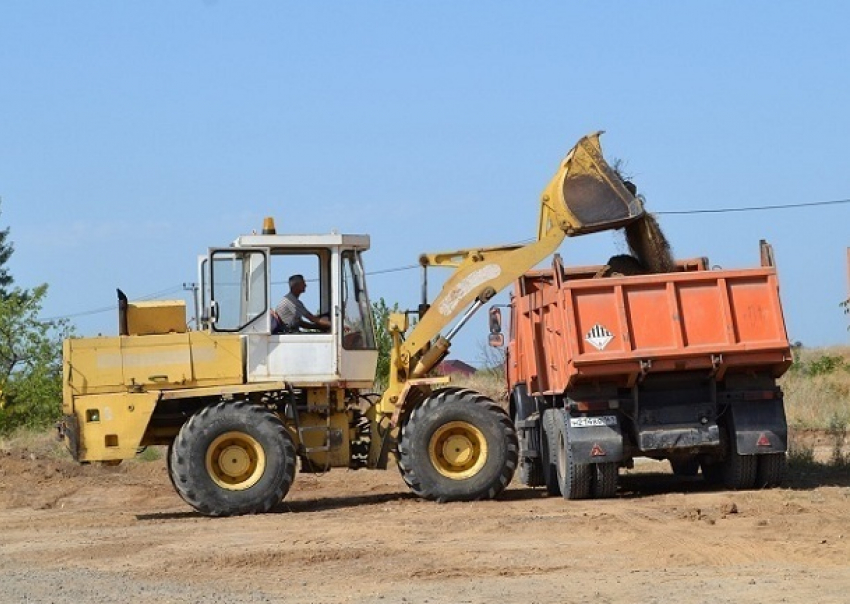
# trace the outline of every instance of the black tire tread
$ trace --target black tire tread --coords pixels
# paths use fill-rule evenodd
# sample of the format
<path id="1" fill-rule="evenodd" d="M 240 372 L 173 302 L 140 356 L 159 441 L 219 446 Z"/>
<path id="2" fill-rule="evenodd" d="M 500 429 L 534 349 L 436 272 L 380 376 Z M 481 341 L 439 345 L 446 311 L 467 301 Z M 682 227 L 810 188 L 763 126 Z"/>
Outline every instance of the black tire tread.
<path id="1" fill-rule="evenodd" d="M 554 496 L 561 496 L 561 491 L 555 462 L 557 459 L 557 442 L 556 423 L 558 420 L 558 411 L 555 409 L 545 409 L 542 417 L 541 442 L 541 462 L 542 480 L 548 494 Z"/>
<path id="2" fill-rule="evenodd" d="M 504 409 L 486 396 L 466 388 L 450 387 L 434 391 L 425 401 L 412 411 L 402 429 L 398 447 L 399 452 L 398 465 L 403 479 L 412 492 L 424 499 L 442 502 L 453 501 L 468 501 L 494 499 L 507 488 L 517 468 L 519 447 L 515 429 L 510 417 Z M 456 494 L 447 494 L 421 476 L 417 466 L 424 463 L 423 457 L 427 457 L 427 451 L 415 451 L 410 442 L 419 431 L 426 429 L 420 427 L 425 423 L 429 415 L 441 406 L 448 404 L 461 405 L 470 404 L 485 412 L 496 420 L 501 437 L 506 444 L 505 450 L 506 458 L 497 476 L 489 483 L 469 493 Z"/>
<path id="3" fill-rule="evenodd" d="M 616 495 L 618 480 L 618 467 L 616 462 L 607 462 L 603 463 L 593 464 L 593 469 L 594 473 L 593 478 L 592 497 L 595 499 L 601 499 L 612 498 Z"/>
<path id="4" fill-rule="evenodd" d="M 781 485 L 784 478 L 787 466 L 787 458 L 785 453 L 770 453 L 757 456 L 757 468 L 755 484 L 755 488 L 774 488 Z"/>
<path id="5" fill-rule="evenodd" d="M 566 468 L 566 473 L 562 476 L 559 471 L 557 472 L 561 493 L 564 498 L 570 500 L 586 499 L 591 498 L 594 472 L 591 464 L 582 464 L 574 463 L 571 452 L 566 424 L 569 420 L 569 413 L 559 409 L 556 415 L 555 434 L 553 441 L 553 453 L 556 457 L 561 455 L 565 456 Z M 563 437 L 564 447 L 559 446 Z M 556 463 L 556 470 L 560 469 Z"/>
<path id="6" fill-rule="evenodd" d="M 169 467 L 171 478 L 177 492 L 184 501 L 200 513 L 210 516 L 227 516 L 247 514 L 265 513 L 282 501 L 294 481 L 296 452 L 292 439 L 279 417 L 263 406 L 250 403 L 246 401 L 221 402 L 204 408 L 189 418 L 180 431 L 170 447 Z M 244 416 L 243 423 L 252 426 L 256 426 L 266 422 L 280 435 L 283 452 L 283 479 L 274 484 L 256 500 L 246 505 L 228 505 L 205 497 L 200 484 L 201 478 L 192 471 L 190 459 L 198 454 L 195 447 L 202 434 L 215 418 L 226 414 Z"/>

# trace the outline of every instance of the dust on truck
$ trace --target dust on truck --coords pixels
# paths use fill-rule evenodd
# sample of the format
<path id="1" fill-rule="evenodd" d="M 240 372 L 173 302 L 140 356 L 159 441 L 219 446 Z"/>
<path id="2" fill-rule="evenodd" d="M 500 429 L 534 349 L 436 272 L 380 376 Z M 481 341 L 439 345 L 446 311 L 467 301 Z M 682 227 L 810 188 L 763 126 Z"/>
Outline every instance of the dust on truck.
<path id="1" fill-rule="evenodd" d="M 619 468 L 632 465 L 637 456 L 669 461 L 675 474 L 694 477 L 701 470 L 705 479 L 733 489 L 772 487 L 781 481 L 786 462 L 787 432 L 782 393 L 776 382 L 792 362 L 780 301 L 777 274 L 770 245 L 761 242 L 761 267 L 737 270 L 709 270 L 707 258 L 679 261 L 671 271 L 660 274 L 610 274 L 610 266 L 566 268 L 557 256 L 551 269 L 531 271 L 517 279 L 510 306 L 511 324 L 506 366 L 511 408 L 520 439 L 520 479 L 529 486 L 545 486 L 549 493 L 571 499 L 611 497 L 616 492 Z"/>
<path id="2" fill-rule="evenodd" d="M 184 302 L 119 303 L 119 335 L 64 341 L 63 418 L 59 428 L 74 458 L 81 462 L 119 463 L 151 445 L 167 446 L 168 475 L 184 502 L 205 515 L 218 516 L 266 512 L 287 494 L 297 472 L 323 472 L 331 468 L 384 469 L 394 461 L 409 489 L 422 498 L 440 501 L 493 499 L 511 482 L 518 460 L 517 436 L 509 415 L 496 403 L 476 391 L 451 386 L 448 379 L 431 373 L 450 350 L 452 340 L 470 317 L 497 293 L 554 252 L 565 237 L 619 227 L 643 215 L 643 206 L 603 160 L 598 133 L 582 138 L 565 157 L 540 199 L 538 237 L 529 244 L 471 248 L 421 256 L 422 298 L 418 311 L 391 313 L 387 327 L 391 339 L 388 384 L 382 393 L 373 394 L 378 353 L 363 260 L 371 242 L 366 234 L 279 235 L 271 222 L 260 233 L 240 236 L 228 247 L 212 248 L 199 262 L 198 306 L 201 310 L 201 330 L 187 330 Z M 329 317 L 330 330 L 273 334 L 274 285 L 303 272 L 317 296 L 311 312 Z M 453 271 L 433 300 L 428 293 L 428 269 L 444 267 Z"/>

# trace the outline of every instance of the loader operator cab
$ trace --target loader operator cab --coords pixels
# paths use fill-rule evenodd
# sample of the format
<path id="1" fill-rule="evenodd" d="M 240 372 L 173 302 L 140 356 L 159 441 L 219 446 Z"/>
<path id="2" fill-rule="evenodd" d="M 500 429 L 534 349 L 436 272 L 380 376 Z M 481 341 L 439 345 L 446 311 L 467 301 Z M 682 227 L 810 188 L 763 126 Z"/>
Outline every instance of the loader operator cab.
<path id="1" fill-rule="evenodd" d="M 203 326 L 212 332 L 241 334 L 246 351 L 246 378 L 248 382 L 283 381 L 303 386 L 344 383 L 347 388 L 370 388 L 374 380 L 377 361 L 377 348 L 370 302 L 368 297 L 361 254 L 369 249 L 369 237 L 364 235 L 278 235 L 268 221 L 263 233 L 238 237 L 228 248 L 210 248 L 208 255 L 199 259 L 199 307 L 203 309 Z M 303 274 L 307 287 L 299 299 L 312 314 L 329 318 L 330 331 L 304 330 L 281 334 L 273 333 L 272 310 L 289 291 L 289 276 Z"/>

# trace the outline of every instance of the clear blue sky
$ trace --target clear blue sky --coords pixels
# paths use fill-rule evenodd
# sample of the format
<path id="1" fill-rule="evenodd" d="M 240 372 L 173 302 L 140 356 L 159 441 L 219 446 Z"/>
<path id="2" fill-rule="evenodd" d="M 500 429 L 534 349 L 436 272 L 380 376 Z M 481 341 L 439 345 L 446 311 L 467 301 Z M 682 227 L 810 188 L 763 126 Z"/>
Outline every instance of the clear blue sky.
<path id="1" fill-rule="evenodd" d="M 373 236 L 366 269 L 376 271 L 415 264 L 421 252 L 519 241 L 535 234 L 538 196 L 564 154 L 581 135 L 601 129 L 607 157 L 623 159 L 654 212 L 850 199 L 850 4 L 843 2 L 416 2 L 232 0 L 42 2 L 5 0 L 0 6 L 0 225 L 9 226 L 16 250 L 9 267 L 20 286 L 51 285 L 43 316 L 72 315 L 114 306 L 116 286 L 135 298 L 158 292 L 181 298 L 181 283 L 195 280 L 196 255 L 261 226 L 263 215 L 275 215 L 279 231 L 305 233 L 337 230 Z M 847 296 L 848 204 L 782 211 L 659 217 L 678 257 L 708 256 L 713 264 L 731 268 L 758 265 L 758 239 L 766 238 L 775 246 L 789 336 L 811 346 L 847 343 L 847 321 L 837 304 Z M 598 264 L 624 249 L 616 235 L 604 233 L 565 242 L 560 251 L 567 263 Z M 370 294 L 411 307 L 419 301 L 418 270 L 373 275 Z M 81 335 L 116 333 L 114 310 L 72 317 Z M 476 362 L 486 333 L 483 320 L 468 326 L 453 356 Z"/>

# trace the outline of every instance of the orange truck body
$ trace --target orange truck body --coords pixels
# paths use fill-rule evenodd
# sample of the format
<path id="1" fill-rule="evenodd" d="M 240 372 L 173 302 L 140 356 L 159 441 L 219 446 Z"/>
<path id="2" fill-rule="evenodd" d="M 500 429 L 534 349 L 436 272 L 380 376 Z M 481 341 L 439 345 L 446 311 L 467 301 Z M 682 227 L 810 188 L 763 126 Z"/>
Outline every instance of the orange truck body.
<path id="1" fill-rule="evenodd" d="M 559 394 L 578 384 L 606 378 L 629 388 L 648 373 L 694 370 L 712 371 L 718 381 L 729 371 L 749 371 L 759 367 L 779 378 L 792 363 L 780 301 L 776 269 L 771 266 L 740 270 L 706 270 L 702 260 L 679 263 L 679 273 L 606 278 L 587 278 L 591 270 L 565 270 L 556 259 L 554 269 L 529 272 L 518 280 L 514 294 L 507 370 L 510 384 L 525 383 L 531 394 Z"/>
<path id="2" fill-rule="evenodd" d="M 787 429 L 782 392 L 776 381 L 791 365 L 792 359 L 780 301 L 778 279 L 770 245 L 762 243 L 760 267 L 736 270 L 710 270 L 706 258 L 677 262 L 675 272 L 607 277 L 611 267 L 565 268 L 557 255 L 551 269 L 530 271 L 517 280 L 511 301 L 511 322 L 506 364 L 510 406 L 520 443 L 519 480 L 528 486 L 545 486 L 549 492 L 570 499 L 615 496 L 619 467 L 630 467 L 637 456 L 669 461 L 675 474 L 687 476 L 703 475 L 708 481 L 736 489 L 777 486 L 783 478 L 787 447 Z"/>

